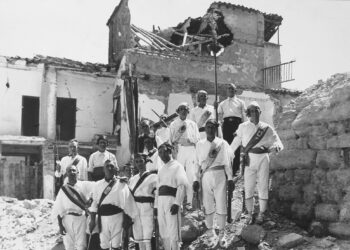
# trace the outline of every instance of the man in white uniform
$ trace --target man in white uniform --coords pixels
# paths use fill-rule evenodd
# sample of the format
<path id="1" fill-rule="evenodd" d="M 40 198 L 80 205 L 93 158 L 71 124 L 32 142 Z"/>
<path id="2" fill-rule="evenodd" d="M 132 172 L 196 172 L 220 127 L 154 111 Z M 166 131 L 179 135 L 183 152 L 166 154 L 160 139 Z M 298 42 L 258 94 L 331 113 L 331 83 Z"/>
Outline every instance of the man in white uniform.
<path id="1" fill-rule="evenodd" d="M 215 136 L 218 124 L 214 119 L 210 119 L 205 123 L 206 138 L 199 141 L 196 146 L 197 164 L 196 180 L 193 184 L 193 188 L 195 192 L 198 192 L 200 187 L 202 192 L 202 198 L 206 220 L 206 224 L 208 229 L 207 234 L 209 238 L 215 237 L 216 234 L 213 228 L 214 217 L 214 213 L 216 213 L 219 230 L 219 236 L 220 244 L 223 248 L 226 243 L 226 239 L 224 229 L 227 212 L 227 191 L 233 193 L 234 185 L 230 163 L 230 149 L 228 143 L 224 140 Z"/>
<path id="2" fill-rule="evenodd" d="M 94 186 L 94 182 L 82 181 L 77 181 L 78 171 L 76 165 L 69 165 L 66 169 L 67 179 L 67 183 L 62 186 L 55 200 L 53 208 L 53 215 L 57 217 L 61 235 L 63 235 L 63 241 L 66 250 L 86 250 L 86 214 L 89 204 L 88 200 L 90 199 Z"/>
<path id="3" fill-rule="evenodd" d="M 252 223 L 252 217 L 254 202 L 253 198 L 256 185 L 258 190 L 260 211 L 256 220 L 258 224 L 262 223 L 264 219 L 264 213 L 267 207 L 268 195 L 269 165 L 269 153 L 274 149 L 277 153 L 284 148 L 275 130 L 269 125 L 260 121 L 261 109 L 257 102 L 252 102 L 247 108 L 247 116 L 249 120 L 239 125 L 236 136 L 231 144 L 231 148 L 234 152 L 241 144 L 243 146 L 242 155 L 243 157 L 241 166 L 244 166 L 244 183 L 246 204 L 246 208 L 248 212 L 248 223 Z"/>
<path id="4" fill-rule="evenodd" d="M 137 217 L 137 207 L 127 184 L 114 176 L 116 167 L 113 162 L 107 160 L 104 167 L 105 174 L 105 178 L 97 182 L 93 191 L 93 201 L 90 208 L 91 216 L 91 220 L 89 226 L 90 231 L 92 231 L 96 225 L 96 215 L 98 215 L 98 225 L 100 232 L 100 245 L 102 249 L 121 249 L 123 227 L 125 228 L 127 224 L 129 224 L 131 219 Z"/>
<path id="5" fill-rule="evenodd" d="M 144 145 L 145 145 L 143 153 L 147 155 L 149 159 L 148 160 L 146 164 L 146 170 L 149 171 L 156 172 L 160 169 L 163 164 L 163 163 L 159 157 L 157 148 L 154 147 L 154 136 L 148 135 L 150 136 L 145 136 L 144 141 Z"/>
<path id="6" fill-rule="evenodd" d="M 201 139 L 203 139 L 206 137 L 205 128 L 204 129 L 205 124 L 208 119 L 215 119 L 215 111 L 213 106 L 207 104 L 208 95 L 206 91 L 204 90 L 199 90 L 197 93 L 197 99 L 198 105 L 191 110 L 190 112 L 189 119 L 193 120 L 197 125 L 199 129 Z"/>
<path id="7" fill-rule="evenodd" d="M 104 178 L 104 164 L 107 160 L 111 161 L 118 169 L 118 166 L 117 161 L 115 155 L 106 150 L 106 149 L 108 145 L 108 141 L 107 137 L 103 135 L 104 136 L 99 136 L 97 140 L 98 150 L 90 155 L 89 161 L 88 172 L 88 176 L 89 180 L 96 181 L 100 180 Z"/>
<path id="8" fill-rule="evenodd" d="M 88 179 L 87 168 L 87 163 L 86 158 L 78 154 L 78 148 L 79 144 L 77 140 L 73 139 L 68 144 L 68 149 L 69 155 L 62 158 L 60 162 L 57 163 L 55 174 L 55 177 L 59 178 L 63 175 L 64 179 L 63 183 L 67 183 L 66 172 L 67 167 L 73 165 L 77 167 L 78 172 L 77 179 L 81 181 L 85 181 Z"/>
<path id="9" fill-rule="evenodd" d="M 159 155 L 165 165 L 159 170 L 155 206 L 155 215 L 158 214 L 159 232 L 164 244 L 164 250 L 180 250 L 181 239 L 180 224 L 181 222 L 180 207 L 183 201 L 186 187 L 189 185 L 183 166 L 177 161 L 172 159 L 172 151 L 173 147 L 168 143 L 164 143 L 159 148 Z"/>
<path id="10" fill-rule="evenodd" d="M 136 203 L 138 211 L 138 216 L 135 218 L 133 226 L 133 232 L 135 240 L 139 244 L 140 250 L 151 250 L 151 240 L 153 232 L 154 227 L 153 214 L 154 200 L 157 183 L 158 178 L 156 173 L 146 170 L 146 164 L 149 159 L 147 155 L 139 153 L 135 155 L 134 163 L 136 168 L 139 170 L 139 174 L 135 175 L 129 179 L 129 187 Z"/>
<path id="11" fill-rule="evenodd" d="M 171 144 L 174 146 L 175 150 L 178 149 L 176 159 L 180 164 L 184 166 L 187 176 L 189 183 L 193 183 L 195 176 L 196 161 L 195 148 L 195 144 L 200 140 L 200 136 L 197 124 L 193 121 L 186 118 L 189 113 L 189 107 L 187 103 L 181 103 L 176 111 L 180 115 L 170 125 L 171 140 Z M 187 211 L 192 209 L 193 193 L 193 188 L 189 187 L 186 192 L 186 196 L 187 202 L 186 207 Z"/>

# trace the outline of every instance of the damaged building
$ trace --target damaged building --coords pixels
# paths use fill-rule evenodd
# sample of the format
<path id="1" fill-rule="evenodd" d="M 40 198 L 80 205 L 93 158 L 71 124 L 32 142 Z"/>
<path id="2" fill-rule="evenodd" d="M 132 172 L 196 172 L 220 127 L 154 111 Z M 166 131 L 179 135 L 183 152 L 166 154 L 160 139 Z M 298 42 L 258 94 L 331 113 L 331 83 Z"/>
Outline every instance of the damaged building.
<path id="1" fill-rule="evenodd" d="M 282 21 L 282 17 L 275 14 L 266 14 L 254 9 L 228 3 L 216 2 L 210 5 L 208 10 L 203 17 L 195 18 L 190 17 L 174 27 L 162 30 L 158 28 L 150 32 L 136 26 L 130 23 L 130 13 L 127 0 L 122 0 L 113 12 L 107 23 L 109 30 L 109 65 L 117 69 L 116 88 L 118 93 L 123 93 L 115 98 L 118 107 L 115 111 L 115 122 L 118 126 L 121 146 L 117 151 L 117 158 L 123 163 L 128 162 L 135 145 L 136 124 L 138 120 L 146 118 L 155 121 L 159 120 L 152 110 L 160 114 L 172 114 L 180 102 L 187 101 L 192 108 L 196 102 L 196 92 L 201 89 L 206 89 L 209 94 L 209 103 L 213 103 L 215 96 L 215 75 L 217 76 L 218 92 L 218 97 L 220 101 L 226 98 L 226 91 L 225 84 L 235 82 L 239 90 L 239 97 L 247 103 L 255 100 L 261 105 L 263 110 L 262 119 L 270 124 L 274 124 L 274 118 L 284 104 L 300 93 L 283 89 L 280 83 L 293 80 L 292 67 L 294 61 L 281 64 L 280 44 L 270 43 L 271 38 L 278 35 L 278 31 Z M 214 52 L 217 58 L 215 68 Z"/>
<path id="2" fill-rule="evenodd" d="M 54 198 L 54 176 L 55 160 L 60 159 L 68 153 L 67 146 L 68 141 L 76 137 L 80 142 L 80 154 L 88 158 L 94 147 L 94 135 L 101 134 L 112 134 L 113 124 L 113 95 L 115 74 L 107 72 L 107 65 L 85 63 L 52 57 L 36 56 L 32 59 L 0 57 L 0 74 L 3 87 L 0 109 L 0 195 L 22 198 Z M 110 151 L 115 152 L 116 142 L 111 135 Z"/>
<path id="3" fill-rule="evenodd" d="M 116 153 L 119 166 L 129 163 L 136 146 L 139 120 L 147 118 L 155 122 L 159 120 L 154 111 L 159 114 L 173 114 L 178 104 L 186 100 L 192 108 L 196 103 L 196 92 L 201 89 L 206 89 L 209 94 L 209 104 L 215 101 L 215 81 L 218 88 L 218 97 L 220 101 L 226 98 L 226 83 L 236 82 L 239 97 L 247 103 L 257 101 L 263 109 L 262 120 L 273 125 L 274 119 L 284 105 L 301 93 L 281 88 L 281 83 L 293 80 L 293 61 L 281 63 L 280 42 L 272 43 L 271 38 L 279 36 L 279 28 L 282 23 L 282 17 L 275 14 L 266 14 L 254 9 L 228 3 L 216 2 L 210 5 L 203 17 L 189 18 L 174 26 L 163 30 L 155 28 L 150 32 L 132 24 L 127 0 L 121 0 L 107 22 L 109 33 L 108 65 L 85 63 L 60 58 L 37 56 L 31 59 L 0 57 L 1 82 L 5 85 L 0 107 L 0 157 L 0 194 L 21 198 L 54 198 L 54 178 L 55 160 L 63 157 L 67 152 L 66 144 L 70 139 L 75 138 L 80 141 L 80 154 L 88 158 L 94 148 L 95 135 L 104 134 L 110 137 L 109 151 Z"/>

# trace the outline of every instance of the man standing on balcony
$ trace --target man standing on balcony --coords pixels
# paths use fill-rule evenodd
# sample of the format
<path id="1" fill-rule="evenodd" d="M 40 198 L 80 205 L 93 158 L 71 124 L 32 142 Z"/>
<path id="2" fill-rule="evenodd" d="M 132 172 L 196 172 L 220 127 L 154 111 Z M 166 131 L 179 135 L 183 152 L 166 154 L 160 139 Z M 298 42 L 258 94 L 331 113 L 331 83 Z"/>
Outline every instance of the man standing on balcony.
<path id="1" fill-rule="evenodd" d="M 219 119 L 222 123 L 222 127 L 223 139 L 227 141 L 229 145 L 234 138 L 234 134 L 236 131 L 240 123 L 244 122 L 245 106 L 244 101 L 236 97 L 236 92 L 237 88 L 235 84 L 231 83 L 227 85 L 227 94 L 228 98 L 220 103 L 218 107 L 218 115 Z M 239 161 L 240 149 L 235 150 L 235 157 L 233 163 L 232 170 L 234 176 L 239 168 L 240 163 Z"/>

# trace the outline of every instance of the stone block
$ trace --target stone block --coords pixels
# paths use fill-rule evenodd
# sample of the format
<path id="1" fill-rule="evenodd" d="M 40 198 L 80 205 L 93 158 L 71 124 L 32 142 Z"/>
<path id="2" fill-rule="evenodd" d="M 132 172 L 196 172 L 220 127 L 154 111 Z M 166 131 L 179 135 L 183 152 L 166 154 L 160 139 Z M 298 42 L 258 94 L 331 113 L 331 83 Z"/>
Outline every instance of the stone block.
<path id="1" fill-rule="evenodd" d="M 334 223 L 330 223 L 328 227 L 328 232 L 333 236 L 342 239 L 350 240 L 350 224 L 348 223 L 340 222 L 336 222 Z"/>
<path id="2" fill-rule="evenodd" d="M 328 169 L 329 168 L 333 169 L 341 167 L 343 164 L 344 160 L 342 156 L 342 151 L 340 150 L 321 150 L 317 152 L 316 163 L 317 166 L 319 167 Z"/>
<path id="3" fill-rule="evenodd" d="M 326 171 L 323 169 L 316 168 L 312 170 L 311 175 L 311 183 L 312 183 L 317 187 L 321 185 L 324 185 L 326 181 Z"/>
<path id="4" fill-rule="evenodd" d="M 310 182 L 310 178 L 311 170 L 309 169 L 296 169 L 294 172 L 294 182 L 297 184 L 306 184 Z"/>
<path id="5" fill-rule="evenodd" d="M 280 237 L 277 243 L 278 245 L 279 246 L 283 248 L 292 248 L 297 246 L 303 243 L 304 241 L 303 235 L 302 237 L 301 235 L 294 233 L 289 233 L 291 234 L 284 235 Z"/>
<path id="6" fill-rule="evenodd" d="M 349 147 L 350 143 L 350 133 L 346 133 L 346 134 L 339 135 L 337 136 L 333 136 L 327 140 L 327 149 L 340 148 L 345 148 Z"/>
<path id="7" fill-rule="evenodd" d="M 322 203 L 315 206 L 315 218 L 320 221 L 326 221 L 333 222 L 338 221 L 339 217 L 339 209 L 338 205 L 332 204 L 326 204 Z"/>
<path id="8" fill-rule="evenodd" d="M 294 120 L 297 116 L 297 111 L 295 110 L 287 110 L 282 113 L 278 123 L 277 128 L 278 131 L 283 130 L 289 130 L 291 129 L 291 125 Z"/>
<path id="9" fill-rule="evenodd" d="M 326 235 L 327 233 L 327 229 L 324 224 L 318 221 L 314 221 L 310 224 L 308 232 L 313 236 L 318 237 L 322 237 Z"/>
<path id="10" fill-rule="evenodd" d="M 271 159 L 270 167 L 272 170 L 281 169 L 305 168 L 311 168 L 315 166 L 316 155 L 316 151 L 312 150 L 282 150 L 276 157 L 272 158 Z"/>
<path id="11" fill-rule="evenodd" d="M 286 182 L 293 182 L 294 180 L 294 170 L 292 169 L 288 169 L 290 170 L 286 170 L 284 173 L 284 178 Z"/>
<path id="12" fill-rule="evenodd" d="M 304 203 L 300 203 L 297 202 L 293 203 L 293 204 L 291 208 L 293 217 L 293 218 L 300 221 L 304 221 L 306 224 L 312 220 L 314 216 L 314 209 L 312 204 Z"/>
<path id="13" fill-rule="evenodd" d="M 328 129 L 330 133 L 331 134 L 337 136 L 335 135 L 343 134 L 347 132 L 347 128 L 349 127 L 349 120 L 344 120 L 346 121 L 334 121 L 329 123 L 328 125 Z"/>
<path id="14" fill-rule="evenodd" d="M 308 146 L 310 149 L 314 149 L 318 150 L 327 149 L 327 136 L 309 136 L 308 139 L 308 143 L 307 141 Z"/>
<path id="15" fill-rule="evenodd" d="M 318 196 L 318 191 L 315 185 L 311 184 L 307 184 L 309 185 L 303 186 L 303 200 L 308 203 L 311 204 L 315 204 L 317 202 L 319 195 Z"/>
<path id="16" fill-rule="evenodd" d="M 319 188 L 319 194 L 323 203 L 340 203 L 343 197 L 343 193 L 341 188 L 335 183 L 332 185 L 326 182 L 325 181 L 324 185 L 320 185 Z"/>
<path id="17" fill-rule="evenodd" d="M 278 196 L 280 200 L 285 201 L 296 201 L 301 200 L 302 195 L 301 192 L 301 186 L 292 184 L 286 184 L 288 185 L 281 186 L 278 191 Z"/>
<path id="18" fill-rule="evenodd" d="M 297 139 L 298 137 L 293 130 L 289 130 L 290 129 L 286 130 L 278 130 L 277 132 L 279 136 L 282 141 L 292 139 Z"/>
<path id="19" fill-rule="evenodd" d="M 241 236 L 243 239 L 249 243 L 256 245 L 260 243 L 265 237 L 266 236 L 266 232 L 263 227 L 262 227 L 258 225 L 248 225 L 244 228 L 243 228 Z"/>
<path id="20" fill-rule="evenodd" d="M 292 149 L 308 149 L 309 147 L 308 143 L 308 139 L 304 137 L 300 137 L 302 138 L 294 139 L 296 138 L 286 140 L 282 140 L 282 142 L 284 146 L 285 150 Z"/>
<path id="21" fill-rule="evenodd" d="M 335 185 L 335 184 L 340 188 L 345 188 L 349 186 L 350 186 L 350 169 L 337 169 L 339 170 L 328 171 L 326 176 L 327 178 L 327 182 L 331 184 L 331 185 Z"/>
<path id="22" fill-rule="evenodd" d="M 340 207 L 340 212 L 339 217 L 341 222 L 350 222 L 350 202 L 347 202 L 343 203 Z"/>

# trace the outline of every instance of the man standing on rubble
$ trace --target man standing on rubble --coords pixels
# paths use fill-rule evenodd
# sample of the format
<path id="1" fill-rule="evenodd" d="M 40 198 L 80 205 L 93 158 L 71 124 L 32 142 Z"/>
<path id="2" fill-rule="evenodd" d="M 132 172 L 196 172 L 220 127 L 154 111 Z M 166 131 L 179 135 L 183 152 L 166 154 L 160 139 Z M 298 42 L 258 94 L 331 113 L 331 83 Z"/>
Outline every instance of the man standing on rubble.
<path id="1" fill-rule="evenodd" d="M 140 174 L 135 175 L 129 179 L 129 187 L 136 203 L 138 211 L 138 216 L 135 218 L 133 226 L 133 233 L 135 241 L 139 244 L 141 250 L 151 250 L 151 241 L 154 227 L 154 223 L 153 212 L 155 192 L 158 178 L 156 173 L 146 170 L 146 164 L 149 160 L 149 157 L 145 154 L 139 153 L 135 155 L 134 163 Z"/>
<path id="2" fill-rule="evenodd" d="M 231 144 L 234 137 L 234 133 L 235 133 L 240 123 L 244 122 L 245 107 L 245 103 L 240 99 L 236 97 L 236 92 L 237 88 L 235 84 L 231 83 L 227 85 L 227 94 L 228 98 L 220 103 L 218 107 L 218 113 L 219 121 L 223 121 L 222 126 L 222 131 L 224 140 Z M 234 176 L 239 168 L 240 163 L 239 161 L 240 149 L 238 148 L 235 152 L 235 157 L 232 166 L 232 170 Z"/>
<path id="3" fill-rule="evenodd" d="M 184 168 L 186 172 L 189 183 L 193 183 L 195 176 L 196 161 L 195 148 L 195 144 L 200 140 L 200 136 L 197 124 L 193 121 L 186 118 L 189 113 L 189 105 L 184 102 L 179 105 L 176 111 L 179 115 L 170 125 L 170 136 L 171 143 L 175 149 L 175 158 Z M 187 201 L 186 208 L 188 210 L 192 210 L 193 190 L 189 187 L 186 192 L 186 197 Z"/>
<path id="4" fill-rule="evenodd" d="M 204 90 L 199 90 L 197 93 L 197 99 L 198 105 L 191 110 L 190 112 L 189 119 L 190 119 L 196 123 L 200 132 L 200 138 L 203 139 L 206 137 L 205 128 L 205 124 L 208 119 L 215 119 L 215 114 L 214 107 L 211 105 L 207 105 L 208 93 Z"/>
<path id="5" fill-rule="evenodd" d="M 105 177 L 96 183 L 93 192 L 93 201 L 90 208 L 91 216 L 91 220 L 89 226 L 90 232 L 96 227 L 96 215 L 97 217 L 97 221 L 100 234 L 100 245 L 102 250 L 112 249 L 113 250 L 121 249 L 122 237 L 122 231 L 128 228 L 131 223 L 131 219 L 137 217 L 137 207 L 130 191 L 125 181 L 117 178 L 115 174 L 117 167 L 114 162 L 107 160 L 104 165 Z"/>
<path id="6" fill-rule="evenodd" d="M 253 198 L 256 185 L 258 190 L 260 211 L 257 217 L 256 222 L 259 224 L 263 223 L 264 219 L 264 214 L 267 208 L 268 196 L 269 166 L 269 152 L 274 151 L 278 152 L 282 150 L 283 146 L 275 130 L 269 125 L 260 121 L 261 109 L 257 102 L 252 102 L 247 108 L 246 114 L 249 120 L 239 125 L 237 132 L 237 136 L 234 139 L 231 145 L 233 152 L 241 145 L 243 146 L 241 164 L 245 168 L 244 173 L 244 182 L 246 207 L 248 214 L 248 223 L 251 224 L 253 220 L 253 212 L 254 202 Z"/>
<path id="7" fill-rule="evenodd" d="M 180 207 L 184 198 L 185 190 L 189 184 L 183 166 L 177 161 L 172 158 L 172 153 L 173 147 L 168 143 L 164 143 L 158 148 L 160 157 L 165 165 L 158 171 L 158 178 L 154 213 L 158 218 L 159 229 L 160 235 L 163 241 L 165 250 L 180 250 L 181 238 L 181 214 Z"/>
<path id="8" fill-rule="evenodd" d="M 77 140 L 76 139 L 72 139 L 68 144 L 68 152 L 69 152 L 68 156 L 63 157 L 60 162 L 58 162 L 56 167 L 55 176 L 57 178 L 61 178 L 63 175 L 63 183 L 67 183 L 67 167 L 71 166 L 73 165 L 77 167 L 78 172 L 77 179 L 81 181 L 85 181 L 88 179 L 87 168 L 87 163 L 86 158 L 78 154 L 78 148 L 79 144 Z"/>
<path id="9" fill-rule="evenodd" d="M 95 152 L 91 154 L 89 159 L 88 176 L 89 180 L 93 181 L 97 181 L 103 179 L 104 177 L 104 163 L 108 160 L 111 162 L 118 168 L 116 157 L 113 154 L 106 150 L 106 149 L 108 145 L 108 140 L 106 136 L 104 135 L 100 135 L 97 139 L 97 141 L 98 151 Z"/>
<path id="10" fill-rule="evenodd" d="M 62 186 L 55 200 L 53 208 L 53 215 L 57 216 L 60 232 L 63 237 L 64 246 L 66 250 L 72 250 L 76 249 L 81 250 L 86 250 L 86 215 L 89 204 L 89 200 L 91 196 L 95 182 L 81 181 L 76 180 L 79 173 L 76 165 L 69 165 L 66 169 L 67 179 L 67 183 Z"/>
<path id="11" fill-rule="evenodd" d="M 219 126 L 215 119 L 209 119 L 205 125 L 206 138 L 199 141 L 196 146 L 197 166 L 196 179 L 193 183 L 193 188 L 194 192 L 198 192 L 201 188 L 202 199 L 204 208 L 206 224 L 208 229 L 206 233 L 212 245 L 215 242 L 216 234 L 213 227 L 214 221 L 214 215 L 216 212 L 216 219 L 219 229 L 219 242 L 221 247 L 225 247 L 227 241 L 224 229 L 227 212 L 227 201 L 227 196 L 226 192 L 233 192 L 234 187 L 234 183 L 232 175 L 232 170 L 230 164 L 230 149 L 228 143 L 223 139 L 216 137 L 216 131 Z"/>

